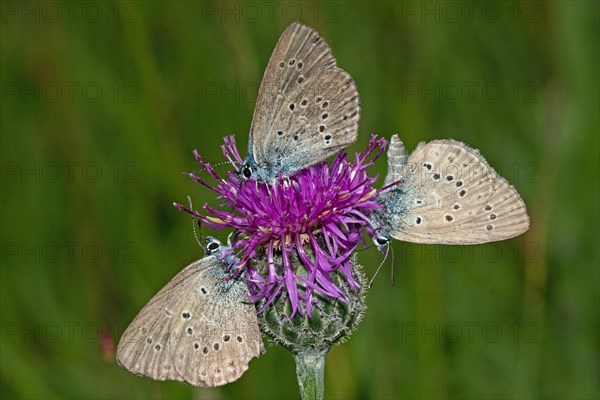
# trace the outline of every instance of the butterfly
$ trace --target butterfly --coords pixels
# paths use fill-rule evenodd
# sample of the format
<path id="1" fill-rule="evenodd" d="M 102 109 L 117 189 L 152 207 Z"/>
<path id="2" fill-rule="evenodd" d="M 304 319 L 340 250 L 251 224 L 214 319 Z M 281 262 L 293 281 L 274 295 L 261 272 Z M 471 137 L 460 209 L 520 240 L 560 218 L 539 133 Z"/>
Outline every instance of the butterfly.
<path id="1" fill-rule="evenodd" d="M 260 86 L 250 131 L 249 144 L 249 155 L 239 168 L 239 174 L 242 178 L 268 182 L 280 175 L 289 176 L 295 172 L 319 162 L 345 148 L 356 140 L 360 113 L 359 98 L 355 83 L 349 74 L 336 66 L 336 62 L 327 43 L 312 28 L 294 22 L 282 34 L 272 54 Z"/>
<path id="2" fill-rule="evenodd" d="M 248 293 L 246 285 L 239 280 L 231 279 L 226 282 L 224 268 L 235 261 L 228 248 L 215 239 L 208 236 L 205 249 L 207 256 L 194 262 L 180 272 L 147 303 L 124 332 L 117 347 L 117 361 L 124 368 L 135 374 L 158 380 L 172 380 L 183 381 L 195 386 L 214 387 L 237 380 L 248 368 L 249 361 L 264 352 L 254 304 L 245 297 Z"/>
<path id="3" fill-rule="evenodd" d="M 382 191 L 378 200 L 383 207 L 372 215 L 372 222 L 376 228 L 374 237 L 375 243 L 379 248 L 388 244 L 392 238 L 412 243 L 447 244 L 476 244 L 507 239 L 521 234 L 529 228 L 529 218 L 523 201 L 513 186 L 495 172 L 479 152 L 463 143 L 452 140 L 436 140 L 426 143 L 420 143 L 409 156 L 398 135 L 393 135 L 388 152 L 388 171 L 384 183 L 390 187 Z"/>

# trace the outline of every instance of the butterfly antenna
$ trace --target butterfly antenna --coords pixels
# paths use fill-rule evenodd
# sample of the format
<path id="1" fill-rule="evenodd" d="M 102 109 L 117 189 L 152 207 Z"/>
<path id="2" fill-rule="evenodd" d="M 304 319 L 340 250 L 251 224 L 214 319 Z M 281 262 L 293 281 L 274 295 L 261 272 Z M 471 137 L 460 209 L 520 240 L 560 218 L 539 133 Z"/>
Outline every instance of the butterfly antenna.
<path id="1" fill-rule="evenodd" d="M 205 247 L 202 243 L 200 239 L 200 238 L 202 238 L 201 232 L 199 236 L 196 230 L 196 226 L 195 221 L 196 223 L 196 219 L 192 214 L 192 228 L 194 236 L 196 240 L 200 247 L 204 249 Z M 191 198 L 189 195 L 187 197 L 191 212 L 192 211 L 194 211 Z M 200 227 L 201 222 L 199 219 L 198 223 Z"/>
<path id="2" fill-rule="evenodd" d="M 381 268 L 385 262 L 387 258 L 389 252 L 390 246 L 389 242 L 386 246 L 386 251 L 384 257 L 382 261 L 378 267 L 374 275 L 369 283 L 368 288 L 371 288 L 372 284 L 373 284 L 374 280 L 379 272 Z"/>
<path id="3" fill-rule="evenodd" d="M 198 172 L 205 172 L 206 170 L 206 168 L 205 167 L 201 167 L 190 172 L 182 172 L 185 174 L 193 173 L 195 174 Z M 229 163 L 229 161 L 221 161 L 223 162 L 213 163 L 215 164 L 211 163 L 210 164 L 213 168 L 222 166 L 223 165 Z M 221 172 L 220 170 L 219 172 Z"/>
<path id="4" fill-rule="evenodd" d="M 393 247 L 391 247 L 392 257 L 391 272 L 391 276 L 392 286 L 395 286 L 396 281 L 395 280 L 394 268 L 395 262 L 395 258 L 394 251 Z M 388 247 L 390 247 L 390 245 L 388 242 Z"/>

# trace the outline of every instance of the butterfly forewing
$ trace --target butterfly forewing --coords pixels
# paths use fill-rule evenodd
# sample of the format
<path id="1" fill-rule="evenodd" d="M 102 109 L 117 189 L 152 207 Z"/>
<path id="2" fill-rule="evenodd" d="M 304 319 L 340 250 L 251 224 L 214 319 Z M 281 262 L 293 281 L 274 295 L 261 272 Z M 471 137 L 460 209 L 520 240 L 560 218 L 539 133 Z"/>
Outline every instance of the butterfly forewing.
<path id="1" fill-rule="evenodd" d="M 276 176 L 278 172 L 289 174 L 323 160 L 356 140 L 360 110 L 358 93 L 355 84 L 350 75 L 338 67 L 329 47 L 321 37 L 311 28 L 294 23 L 282 34 L 271 57 L 260 87 L 251 130 L 251 151 L 259 169 L 264 168 L 266 176 Z"/>
<path id="2" fill-rule="evenodd" d="M 516 191 L 491 168 L 479 152 L 462 143 L 451 140 L 432 141 L 426 144 L 421 143 L 408 159 L 404 167 L 398 167 L 403 156 L 403 148 L 396 137 L 392 142 L 389 153 L 390 172 L 386 181 L 400 177 L 404 180 L 395 188 L 382 196 L 385 209 L 378 216 L 386 233 L 399 240 L 420 243 L 461 244 L 472 244 L 505 239 L 518 235 L 528 229 L 528 219 L 524 204 Z M 490 205 L 498 211 L 491 216 Z M 489 222 L 490 215 L 494 223 Z"/>
<path id="3" fill-rule="evenodd" d="M 178 306 L 181 301 L 181 294 L 188 291 L 195 275 L 212 263 L 216 262 L 216 256 L 204 258 L 195 262 L 184 269 L 178 274 L 151 299 L 138 314 L 122 335 L 117 348 L 117 360 L 119 364 L 131 372 L 143 376 L 158 380 L 184 380 L 176 371 L 172 359 L 173 345 L 172 347 L 173 323 Z"/>

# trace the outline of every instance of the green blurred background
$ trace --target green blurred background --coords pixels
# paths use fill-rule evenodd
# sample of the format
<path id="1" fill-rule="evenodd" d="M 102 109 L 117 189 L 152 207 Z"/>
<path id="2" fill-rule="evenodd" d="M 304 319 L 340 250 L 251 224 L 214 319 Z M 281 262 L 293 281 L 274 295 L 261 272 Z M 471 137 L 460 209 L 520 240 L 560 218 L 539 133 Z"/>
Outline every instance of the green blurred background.
<path id="1" fill-rule="evenodd" d="M 181 173 L 198 168 L 191 151 L 196 148 L 212 162 L 224 161 L 219 148 L 224 135 L 235 134 L 243 154 L 259 82 L 277 38 L 289 23 L 297 19 L 316 28 L 332 47 L 339 65 L 351 73 L 358 85 L 362 106 L 359 140 L 348 151 L 362 150 L 372 132 L 387 136 L 398 132 L 410 150 L 420 141 L 451 137 L 477 148 L 518 189 L 529 208 L 532 229 L 520 237 L 499 243 L 467 247 L 394 244 L 396 285 L 390 285 L 388 263 L 369 294 L 367 316 L 351 339 L 328 354 L 325 380 L 327 398 L 599 398 L 599 353 L 599 4 L 593 1 L 509 2 L 250 2 L 207 3 L 196 1 L 98 2 L 3 2 L 1 23 L 2 137 L 1 397 L 6 398 L 298 398 L 293 358 L 279 346 L 270 346 L 239 381 L 219 389 L 198 389 L 179 383 L 161 383 L 131 375 L 114 363 L 114 343 L 145 302 L 185 265 L 203 254 L 192 236 L 190 218 L 170 205 L 191 195 L 196 205 L 215 202 L 211 193 Z M 372 248 L 359 255 L 370 277 L 383 258 Z M 383 175 L 386 163 L 382 157 L 373 170 Z"/>

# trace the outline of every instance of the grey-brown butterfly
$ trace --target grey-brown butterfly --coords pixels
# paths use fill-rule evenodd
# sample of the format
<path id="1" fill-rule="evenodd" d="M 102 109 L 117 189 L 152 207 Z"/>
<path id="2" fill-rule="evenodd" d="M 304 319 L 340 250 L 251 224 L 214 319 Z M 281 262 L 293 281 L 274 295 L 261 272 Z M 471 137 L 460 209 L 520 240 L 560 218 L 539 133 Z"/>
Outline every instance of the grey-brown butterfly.
<path id="1" fill-rule="evenodd" d="M 213 387 L 222 385 L 236 380 L 245 372 L 251 359 L 260 355 L 264 350 L 261 338 L 254 304 L 246 298 L 248 292 L 245 284 L 239 280 L 231 279 L 226 282 L 224 268 L 234 260 L 228 248 L 215 239 L 208 237 L 205 250 L 207 256 L 194 262 L 180 272 L 148 302 L 125 331 L 120 340 L 117 350 L 117 362 L 132 373 L 158 380 L 178 380 L 197 386 Z"/>
<path id="2" fill-rule="evenodd" d="M 249 155 L 240 167 L 240 176 L 246 179 L 269 181 L 280 175 L 288 176 L 299 170 L 322 161 L 356 141 L 360 111 L 359 98 L 355 83 L 349 74 L 338 67 L 327 43 L 312 28 L 294 22 L 282 34 L 273 52 L 260 85 L 249 138 Z"/>
<path id="3" fill-rule="evenodd" d="M 454 140 L 437 140 L 426 143 L 420 143 L 409 157 L 399 136 L 393 135 L 388 152 L 388 172 L 384 183 L 391 188 L 382 191 L 379 200 L 383 208 L 374 212 L 373 221 L 375 228 L 374 237 L 377 247 L 386 246 L 391 238 L 416 243 L 461 244 L 475 244 L 512 238 L 526 231 L 529 227 L 529 219 L 524 202 L 515 189 L 502 177 L 497 174 L 478 151 Z M 399 180 L 399 184 L 391 185 Z"/>

